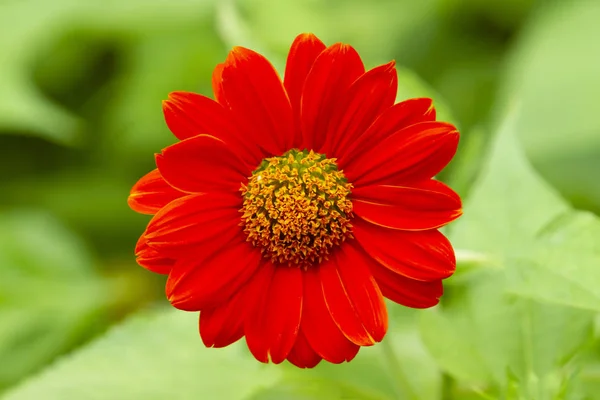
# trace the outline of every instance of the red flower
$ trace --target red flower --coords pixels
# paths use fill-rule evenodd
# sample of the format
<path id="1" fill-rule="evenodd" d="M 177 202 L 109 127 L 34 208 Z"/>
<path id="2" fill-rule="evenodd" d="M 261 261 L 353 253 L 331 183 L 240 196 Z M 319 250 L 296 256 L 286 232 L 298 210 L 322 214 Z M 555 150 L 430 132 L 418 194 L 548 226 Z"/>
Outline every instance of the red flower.
<path id="1" fill-rule="evenodd" d="M 182 310 L 200 311 L 200 334 L 207 347 L 224 347 L 245 336 L 249 349 L 258 361 L 280 363 L 286 359 L 298 367 L 314 367 L 322 358 L 334 364 L 352 360 L 361 346 L 369 346 L 384 339 L 388 322 L 384 297 L 408 307 L 425 308 L 436 305 L 442 293 L 442 281 L 455 271 L 455 258 L 450 242 L 436 229 L 461 216 L 461 198 L 444 184 L 432 179 L 454 156 L 459 136 L 453 125 L 436 121 L 431 99 L 417 98 L 396 104 L 397 78 L 394 61 L 367 71 L 355 49 L 345 44 L 326 46 L 312 34 L 298 35 L 289 52 L 283 83 L 270 63 L 261 54 L 236 46 L 213 73 L 214 100 L 197 94 L 174 91 L 164 103 L 165 122 L 180 141 L 156 156 L 157 169 L 142 178 L 132 189 L 128 204 L 139 213 L 155 214 L 136 247 L 137 263 L 154 272 L 168 274 L 166 293 L 172 305 Z"/>

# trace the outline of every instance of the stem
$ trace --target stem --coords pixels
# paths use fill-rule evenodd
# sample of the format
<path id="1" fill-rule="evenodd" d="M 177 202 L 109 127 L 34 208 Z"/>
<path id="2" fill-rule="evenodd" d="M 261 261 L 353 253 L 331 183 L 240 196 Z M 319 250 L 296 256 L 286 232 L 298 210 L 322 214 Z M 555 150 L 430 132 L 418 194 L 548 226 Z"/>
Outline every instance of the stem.
<path id="1" fill-rule="evenodd" d="M 524 353 L 524 362 L 526 382 L 526 389 L 529 394 L 537 392 L 537 398 L 541 399 L 544 398 L 542 390 L 543 389 L 534 371 L 533 338 L 533 327 L 531 311 L 531 302 L 526 301 L 523 308 L 521 317 Z"/>
<path id="2" fill-rule="evenodd" d="M 455 253 L 457 264 L 479 265 L 481 264 L 492 263 L 493 261 L 487 254 L 471 250 L 463 249 L 455 249 Z"/>
<path id="3" fill-rule="evenodd" d="M 419 396 L 415 392 L 400 363 L 396 356 L 396 353 L 389 338 L 385 338 L 379 345 L 390 369 L 394 385 L 399 395 L 405 395 L 402 398 L 409 400 L 419 400 Z"/>
<path id="4" fill-rule="evenodd" d="M 479 389 L 473 389 L 472 391 L 476 394 L 482 398 L 486 400 L 495 400 L 498 398 L 495 398 L 490 395 Z"/>

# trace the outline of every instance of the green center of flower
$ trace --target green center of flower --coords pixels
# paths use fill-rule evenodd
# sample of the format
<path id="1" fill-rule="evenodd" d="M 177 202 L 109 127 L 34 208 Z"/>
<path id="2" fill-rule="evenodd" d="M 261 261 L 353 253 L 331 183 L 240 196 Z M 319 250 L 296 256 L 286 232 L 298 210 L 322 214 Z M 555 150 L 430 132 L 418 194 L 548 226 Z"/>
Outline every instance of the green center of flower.
<path id="1" fill-rule="evenodd" d="M 252 174 L 247 185 L 242 185 L 243 206 L 241 210 L 244 230 L 248 240 L 256 247 L 260 247 L 264 257 L 271 259 L 275 263 L 306 268 L 319 263 L 329 255 L 332 248 L 352 237 L 351 233 L 352 203 L 349 198 L 352 186 L 338 169 L 335 161 L 313 151 L 292 149 L 281 156 L 264 159 L 260 165 Z"/>

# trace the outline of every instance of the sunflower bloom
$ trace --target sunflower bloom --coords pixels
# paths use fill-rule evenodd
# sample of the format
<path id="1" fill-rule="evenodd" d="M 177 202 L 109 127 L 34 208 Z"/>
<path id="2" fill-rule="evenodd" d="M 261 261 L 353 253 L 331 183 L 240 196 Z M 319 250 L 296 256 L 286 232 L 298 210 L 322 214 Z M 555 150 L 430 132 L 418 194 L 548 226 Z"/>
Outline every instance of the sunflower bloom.
<path id="1" fill-rule="evenodd" d="M 215 100 L 195 93 L 173 92 L 163 104 L 166 123 L 179 141 L 156 155 L 157 168 L 139 180 L 132 189 L 128 205 L 137 212 L 154 215 L 136 246 L 137 263 L 155 273 L 167 274 L 166 295 L 175 308 L 200 312 L 199 331 L 207 347 L 225 347 L 245 337 L 250 352 L 261 362 L 281 363 L 286 360 L 301 368 L 312 368 L 323 359 L 334 364 L 352 360 L 361 346 L 370 346 L 384 339 L 389 322 L 384 297 L 410 308 L 434 307 L 443 293 L 442 281 L 455 271 L 455 257 L 451 244 L 437 229 L 461 216 L 461 200 L 456 193 L 433 177 L 447 165 L 456 152 L 459 135 L 454 125 L 437 121 L 431 99 L 418 98 L 396 103 L 397 77 L 394 61 L 367 71 L 354 48 L 340 43 L 327 47 L 311 33 L 297 36 L 289 52 L 283 82 L 268 60 L 252 50 L 236 46 L 215 69 L 212 82 Z"/>

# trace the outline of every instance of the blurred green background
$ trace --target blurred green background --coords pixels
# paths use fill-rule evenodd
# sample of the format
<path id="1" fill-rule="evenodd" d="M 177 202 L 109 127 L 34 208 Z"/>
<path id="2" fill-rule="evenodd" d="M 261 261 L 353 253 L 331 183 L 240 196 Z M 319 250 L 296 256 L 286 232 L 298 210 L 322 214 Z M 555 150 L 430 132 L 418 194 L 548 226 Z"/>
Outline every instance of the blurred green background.
<path id="1" fill-rule="evenodd" d="M 510 109 L 516 115 L 510 126 L 537 172 L 574 207 L 600 214 L 600 185 L 597 178 L 600 167 L 600 1 L 545 0 L 302 0 L 288 1 L 266 0 L 0 0 L 0 267 L 0 394 L 43 370 L 56 359 L 100 335 L 134 311 L 165 303 L 163 291 L 164 277 L 154 276 L 136 265 L 132 250 L 148 219 L 129 210 L 125 202 L 132 183 L 153 167 L 153 154 L 175 141 L 163 121 L 161 102 L 171 90 L 189 90 L 209 95 L 212 67 L 223 60 L 232 45 L 244 45 L 265 53 L 281 71 L 289 45 L 298 33 L 312 31 L 328 44 L 341 41 L 354 45 L 369 68 L 395 58 L 400 70 L 399 98 L 432 95 L 443 116 L 461 128 L 462 140 L 458 157 L 441 176 L 467 198 L 487 156 L 493 133 Z M 301 397 L 293 384 L 259 398 L 311 398 L 310 389 Z M 439 390 L 420 399 L 478 398 L 477 390 L 454 397 Z M 204 398 L 170 393 L 147 398 Z M 507 170 L 513 168 L 511 157 L 503 159 Z M 124 394 L 97 398 L 136 398 Z M 64 393 L 53 398 L 84 398 Z M 254 363 L 241 373 L 256 373 Z M 314 392 L 324 393 L 331 388 L 325 385 Z M 536 207 L 536 198 L 532 196 L 530 207 Z"/>

